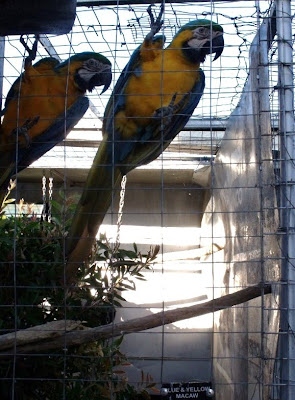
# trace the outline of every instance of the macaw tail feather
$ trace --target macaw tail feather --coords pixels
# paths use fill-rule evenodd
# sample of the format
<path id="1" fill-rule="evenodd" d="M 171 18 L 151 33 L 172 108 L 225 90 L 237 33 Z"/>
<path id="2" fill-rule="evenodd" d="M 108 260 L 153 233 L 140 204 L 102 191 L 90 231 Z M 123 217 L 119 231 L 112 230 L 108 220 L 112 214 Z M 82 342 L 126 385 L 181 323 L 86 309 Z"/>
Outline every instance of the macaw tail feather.
<path id="1" fill-rule="evenodd" d="M 122 178 L 122 174 L 118 167 L 112 168 L 108 161 L 107 142 L 103 141 L 101 144 L 88 175 L 81 197 L 76 209 L 68 235 L 66 244 L 67 266 L 67 273 L 69 273 L 69 279 L 71 280 L 72 275 L 89 256 L 99 228 L 112 202 L 112 197 L 114 193 L 114 189 L 118 187 Z"/>

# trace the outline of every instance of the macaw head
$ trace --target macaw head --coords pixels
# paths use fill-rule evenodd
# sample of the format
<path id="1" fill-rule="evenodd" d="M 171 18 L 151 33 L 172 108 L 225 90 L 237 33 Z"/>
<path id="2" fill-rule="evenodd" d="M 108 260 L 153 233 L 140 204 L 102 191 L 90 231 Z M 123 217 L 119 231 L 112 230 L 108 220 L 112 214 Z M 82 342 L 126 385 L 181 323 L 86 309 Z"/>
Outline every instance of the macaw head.
<path id="1" fill-rule="evenodd" d="M 107 58 L 102 55 L 98 53 L 92 52 L 82 52 L 84 53 L 79 53 L 72 56 L 66 61 L 60 64 L 56 69 L 64 68 L 68 67 L 69 62 L 70 64 L 70 68 L 73 73 L 75 83 L 81 90 L 85 92 L 86 90 L 91 92 L 95 86 L 100 86 L 105 85 L 101 93 L 103 93 L 107 90 L 110 85 L 112 78 L 111 66 L 111 62 Z"/>
<path id="2" fill-rule="evenodd" d="M 170 46 L 180 48 L 184 54 L 191 62 L 200 63 L 205 61 L 206 55 L 215 53 L 214 60 L 218 59 L 222 53 L 224 48 L 223 29 L 220 25 L 209 20 L 203 19 L 191 21 L 183 26 L 181 28 L 174 37 Z"/>

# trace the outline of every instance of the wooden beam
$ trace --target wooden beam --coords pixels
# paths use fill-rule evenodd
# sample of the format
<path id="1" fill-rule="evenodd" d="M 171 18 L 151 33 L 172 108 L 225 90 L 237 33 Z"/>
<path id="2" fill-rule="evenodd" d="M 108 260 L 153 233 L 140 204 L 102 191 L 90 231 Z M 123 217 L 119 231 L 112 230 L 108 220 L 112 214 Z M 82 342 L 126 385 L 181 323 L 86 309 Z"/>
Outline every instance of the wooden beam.
<path id="1" fill-rule="evenodd" d="M 5 38 L 4 36 L 0 36 L 0 114 L 1 116 L 2 105 L 3 87 L 4 69 L 4 58 L 5 42 Z"/>
<path id="2" fill-rule="evenodd" d="M 134 0 L 130 1 L 126 0 L 118 0 L 120 1 L 114 0 L 77 0 L 77 7 L 82 6 L 86 6 L 90 7 L 95 6 L 120 5 L 133 5 L 131 4 L 147 5 L 147 6 L 151 4 L 150 0 Z M 217 3 L 221 3 L 221 1 L 219 0 L 194 0 L 190 2 L 201 3 L 211 3 L 209 2 Z M 185 3 L 188 1 L 186 0 L 166 0 L 165 3 Z M 164 1 L 158 0 L 156 0 L 152 2 L 154 4 L 158 3 L 160 4 Z M 239 0 L 229 0 L 226 2 L 237 2 L 241 0 Z"/>

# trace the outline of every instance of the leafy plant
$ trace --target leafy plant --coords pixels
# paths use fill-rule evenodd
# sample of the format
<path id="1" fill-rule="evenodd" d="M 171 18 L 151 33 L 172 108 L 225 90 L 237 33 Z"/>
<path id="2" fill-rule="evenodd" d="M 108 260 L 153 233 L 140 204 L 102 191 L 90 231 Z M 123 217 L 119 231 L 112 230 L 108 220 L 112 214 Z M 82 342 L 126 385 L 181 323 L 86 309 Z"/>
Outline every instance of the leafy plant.
<path id="1" fill-rule="evenodd" d="M 0 216 L 4 214 L 4 208 L 9 204 L 14 202 L 16 200 L 14 199 L 9 199 L 11 192 L 16 186 L 16 182 L 11 180 L 10 181 L 9 186 L 8 186 L 6 195 L 4 197 L 2 201 L 2 205 L 0 202 Z"/>
<path id="2" fill-rule="evenodd" d="M 137 250 L 136 244 L 132 251 L 121 249 L 113 250 L 106 237 L 102 235 L 96 245 L 88 264 L 83 266 L 78 270 L 75 284 L 65 285 L 66 280 L 64 252 L 65 241 L 71 209 L 52 203 L 52 222 L 42 221 L 35 215 L 22 214 L 18 217 L 0 218 L 0 239 L 1 243 L 0 262 L 0 280 L 1 284 L 0 299 L 1 310 L 0 329 L 2 334 L 31 327 L 55 320 L 79 320 L 88 328 L 113 322 L 117 306 L 120 307 L 124 291 L 135 289 L 135 279 L 144 279 L 142 271 L 151 267 L 159 250 L 158 246 L 143 255 Z M 12 399 L 12 390 L 14 390 L 14 399 L 31 400 L 38 399 L 59 400 L 65 397 L 69 399 L 112 399 L 117 400 L 140 399 L 148 399 L 149 395 L 146 389 L 153 386 L 150 377 L 144 379 L 140 387 L 136 388 L 128 384 L 125 375 L 120 372 L 120 366 L 128 362 L 120 350 L 122 338 L 102 341 L 44 354 L 31 354 L 0 358 L 0 399 Z"/>

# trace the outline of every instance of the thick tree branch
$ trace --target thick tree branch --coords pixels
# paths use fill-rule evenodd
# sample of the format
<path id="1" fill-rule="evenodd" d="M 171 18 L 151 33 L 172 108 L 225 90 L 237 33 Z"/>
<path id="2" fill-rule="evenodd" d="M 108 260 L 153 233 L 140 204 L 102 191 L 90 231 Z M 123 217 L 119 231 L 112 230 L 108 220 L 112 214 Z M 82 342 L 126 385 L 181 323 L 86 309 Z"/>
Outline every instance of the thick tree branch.
<path id="1" fill-rule="evenodd" d="M 18 340 L 16 344 L 16 350 L 17 354 L 30 353 L 38 353 L 53 350 L 64 349 L 68 347 L 87 343 L 131 333 L 137 332 L 168 324 L 178 321 L 222 310 L 236 305 L 241 304 L 265 294 L 271 293 L 271 284 L 253 286 L 194 306 L 178 308 L 178 309 L 160 312 L 140 318 L 133 319 L 128 321 L 115 324 L 110 324 L 93 328 L 87 328 L 83 330 L 77 330 L 65 333 L 64 328 L 58 332 L 54 332 L 54 336 L 59 336 L 51 340 L 53 333 L 51 327 L 51 335 L 40 341 L 40 326 L 38 327 L 39 331 L 36 335 L 36 328 L 30 328 L 31 334 L 35 333 L 35 336 L 28 341 L 27 339 Z M 11 340 L 11 336 L 7 342 L 6 346 L 4 335 L 0 339 L 1 350 L 0 355 L 9 355 L 14 354 L 15 345 Z M 20 338 L 27 330 L 17 332 L 15 337 Z M 44 331 L 50 331 L 50 323 L 44 325 Z M 65 327 L 66 321 L 58 321 L 61 326 Z M 82 325 L 77 322 L 77 327 Z"/>
<path id="2" fill-rule="evenodd" d="M 0 336 L 0 351 L 17 346 L 27 345 L 33 343 L 40 342 L 44 340 L 49 340 L 57 337 L 62 336 L 67 332 L 72 331 L 78 329 L 86 329 L 83 326 L 81 321 L 65 320 L 57 320 L 40 325 L 36 326 L 26 329 L 6 334 Z"/>

